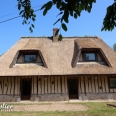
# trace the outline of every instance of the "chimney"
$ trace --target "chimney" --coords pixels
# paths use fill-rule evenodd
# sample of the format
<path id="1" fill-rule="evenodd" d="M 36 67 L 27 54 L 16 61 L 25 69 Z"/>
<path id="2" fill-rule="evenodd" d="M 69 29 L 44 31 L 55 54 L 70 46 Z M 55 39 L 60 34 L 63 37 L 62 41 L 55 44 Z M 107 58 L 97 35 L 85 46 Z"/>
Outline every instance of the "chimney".
<path id="1" fill-rule="evenodd" d="M 58 40 L 58 33 L 55 37 L 56 32 L 58 29 L 59 28 L 53 28 L 53 42 L 57 42 Z"/>

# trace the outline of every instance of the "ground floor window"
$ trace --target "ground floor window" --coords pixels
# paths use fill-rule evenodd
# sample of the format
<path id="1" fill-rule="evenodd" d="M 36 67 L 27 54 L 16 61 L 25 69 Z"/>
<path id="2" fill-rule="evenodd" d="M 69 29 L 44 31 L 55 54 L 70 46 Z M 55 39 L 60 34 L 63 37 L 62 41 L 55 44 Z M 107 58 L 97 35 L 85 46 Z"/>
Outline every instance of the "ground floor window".
<path id="1" fill-rule="evenodd" d="M 109 80 L 109 87 L 112 88 L 116 88 L 116 78 L 110 77 Z"/>

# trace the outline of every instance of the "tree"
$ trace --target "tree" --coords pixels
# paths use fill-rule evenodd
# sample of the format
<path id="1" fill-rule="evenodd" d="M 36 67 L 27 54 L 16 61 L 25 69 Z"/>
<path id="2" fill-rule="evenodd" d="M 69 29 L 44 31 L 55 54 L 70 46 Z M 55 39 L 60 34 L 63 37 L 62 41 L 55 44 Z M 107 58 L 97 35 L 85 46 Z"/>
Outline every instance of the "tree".
<path id="1" fill-rule="evenodd" d="M 116 53 L 116 44 L 113 45 L 113 49 Z"/>
<path id="2" fill-rule="evenodd" d="M 61 23 L 61 28 L 55 33 L 58 34 L 60 29 L 62 28 L 65 31 L 69 30 L 68 29 L 66 24 L 69 22 L 69 16 L 71 16 L 75 18 L 76 20 L 79 16 L 80 17 L 82 11 L 84 10 L 90 13 L 92 8 L 92 4 L 97 2 L 95 1 L 97 0 L 51 0 L 49 1 L 40 8 L 40 10 L 43 10 L 43 15 L 44 17 L 47 13 L 52 7 L 52 6 L 56 5 L 56 7 L 59 11 L 59 12 L 58 16 L 62 16 L 54 23 L 54 25 L 59 22 Z M 37 20 L 36 19 L 36 15 L 34 10 L 32 9 L 31 4 L 31 0 L 17 0 L 18 2 L 18 10 L 21 12 L 19 13 L 22 17 L 23 19 L 23 24 L 30 24 L 30 29 L 29 27 L 30 32 L 32 32 L 34 27 L 34 24 L 29 22 Z M 103 26 L 101 30 L 101 31 L 105 30 L 106 32 L 106 30 L 111 31 L 116 27 L 116 0 L 114 0 L 114 3 L 107 8 L 107 11 L 105 17 L 103 21 Z M 62 40 L 62 36 L 60 33 L 59 38 L 59 40 Z"/>

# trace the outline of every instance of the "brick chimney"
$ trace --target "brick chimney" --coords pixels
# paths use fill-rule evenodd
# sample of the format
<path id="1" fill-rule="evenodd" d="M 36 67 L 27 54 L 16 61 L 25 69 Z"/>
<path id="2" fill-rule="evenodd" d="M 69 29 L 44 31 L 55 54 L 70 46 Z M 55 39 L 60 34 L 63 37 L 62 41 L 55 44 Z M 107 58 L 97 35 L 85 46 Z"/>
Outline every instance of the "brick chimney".
<path id="1" fill-rule="evenodd" d="M 58 33 L 55 37 L 56 32 L 58 29 L 59 28 L 53 28 L 53 42 L 57 42 L 58 40 Z"/>

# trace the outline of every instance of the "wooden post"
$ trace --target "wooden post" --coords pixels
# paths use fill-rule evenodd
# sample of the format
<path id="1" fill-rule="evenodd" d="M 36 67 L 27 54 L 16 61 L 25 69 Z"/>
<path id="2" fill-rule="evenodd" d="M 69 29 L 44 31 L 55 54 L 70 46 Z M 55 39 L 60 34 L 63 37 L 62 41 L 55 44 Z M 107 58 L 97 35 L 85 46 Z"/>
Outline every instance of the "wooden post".
<path id="1" fill-rule="evenodd" d="M 60 76 L 58 76 L 58 93 L 61 93 L 61 85 L 60 80 Z"/>
<path id="2" fill-rule="evenodd" d="M 33 82 L 34 86 L 33 84 L 34 90 L 34 95 L 37 95 L 37 79 L 34 75 L 33 79 L 34 83 Z"/>
<path id="3" fill-rule="evenodd" d="M 2 94 L 2 77 L 0 77 L 0 94 Z"/>
<path id="4" fill-rule="evenodd" d="M 67 82 L 67 76 L 65 76 L 65 93 L 68 93 L 67 87 L 68 89 Z"/>
<path id="5" fill-rule="evenodd" d="M 63 87 L 65 87 L 64 83 L 65 85 L 64 80 L 64 76 L 62 76 L 62 93 L 65 93 L 65 88 Z"/>
<path id="6" fill-rule="evenodd" d="M 95 92 L 95 85 L 94 81 L 95 77 L 93 75 L 91 79 L 92 79 L 92 88 L 94 94 Z"/>
<path id="7" fill-rule="evenodd" d="M 51 76 L 51 83 L 52 89 L 52 93 L 54 93 L 54 78 L 55 77 Z"/>
<path id="8" fill-rule="evenodd" d="M 44 77 L 42 75 L 42 94 L 44 94 Z"/>
<path id="9" fill-rule="evenodd" d="M 48 93 L 51 93 L 51 85 L 50 76 L 48 76 Z"/>
<path id="10" fill-rule="evenodd" d="M 45 87 L 45 94 L 47 94 L 47 82 L 48 78 L 46 76 L 44 79 L 45 85 L 44 83 Z"/>
<path id="11" fill-rule="evenodd" d="M 56 90 L 58 90 L 57 86 L 58 88 L 57 76 L 54 77 L 55 81 L 55 93 L 59 92 Z"/>
<path id="12" fill-rule="evenodd" d="M 38 93 L 40 96 L 41 92 L 41 81 L 42 81 L 40 76 L 39 78 L 38 76 Z"/>

